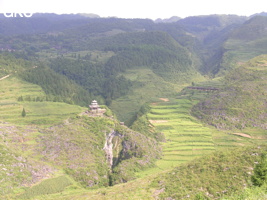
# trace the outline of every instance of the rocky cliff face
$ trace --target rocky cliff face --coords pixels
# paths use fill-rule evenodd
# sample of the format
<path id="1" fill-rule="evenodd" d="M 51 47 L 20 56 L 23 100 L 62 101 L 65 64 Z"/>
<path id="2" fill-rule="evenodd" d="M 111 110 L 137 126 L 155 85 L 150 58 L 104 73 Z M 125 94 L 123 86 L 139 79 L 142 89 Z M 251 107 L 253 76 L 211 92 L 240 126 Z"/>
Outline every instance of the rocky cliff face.
<path id="1" fill-rule="evenodd" d="M 254 127 L 267 130 L 267 125 L 266 121 L 267 117 L 266 113 L 267 111 L 266 95 L 267 81 L 266 79 L 267 75 L 267 55 L 262 55 L 251 60 L 232 71 L 225 77 L 226 87 L 219 91 L 218 91 L 207 99 L 197 104 L 193 109 L 193 114 L 203 121 L 220 129 L 243 129 L 247 127 Z"/>

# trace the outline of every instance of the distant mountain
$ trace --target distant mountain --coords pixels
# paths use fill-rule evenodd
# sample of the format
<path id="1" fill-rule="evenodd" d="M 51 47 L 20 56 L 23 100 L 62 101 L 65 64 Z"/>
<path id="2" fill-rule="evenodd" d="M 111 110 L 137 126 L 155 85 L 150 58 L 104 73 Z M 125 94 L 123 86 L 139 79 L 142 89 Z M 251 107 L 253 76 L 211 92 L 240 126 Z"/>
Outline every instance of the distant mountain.
<path id="1" fill-rule="evenodd" d="M 30 18 L 44 18 L 48 19 L 52 21 L 65 20 L 81 19 L 85 19 L 83 18 L 87 17 L 82 14 L 63 14 L 47 13 L 34 13 L 32 17 Z"/>
<path id="2" fill-rule="evenodd" d="M 100 16 L 96 14 L 90 13 L 79 13 L 79 15 L 90 18 L 100 18 Z"/>
<path id="3" fill-rule="evenodd" d="M 267 36 L 267 29 L 266 31 L 267 25 L 267 16 L 262 16 L 256 15 L 256 16 L 252 18 L 247 21 L 241 26 L 235 30 L 234 30 L 229 39 L 235 39 L 241 41 L 239 40 L 246 42 L 261 39 Z"/>
<path id="4" fill-rule="evenodd" d="M 194 45 L 194 49 L 196 53 L 199 57 L 201 61 L 199 65 L 199 70 L 204 73 L 212 75 L 212 76 L 218 73 L 219 71 L 221 60 L 224 53 L 223 46 L 225 41 L 229 36 L 233 30 L 242 25 L 242 24 L 249 18 L 235 15 L 206 15 L 202 16 L 196 16 L 188 17 L 180 20 L 175 24 L 182 26 L 185 31 L 196 39 Z"/>
<path id="5" fill-rule="evenodd" d="M 185 18 L 178 21 L 177 23 L 186 27 L 187 29 L 188 30 L 192 32 L 196 32 L 196 33 L 201 31 L 208 30 L 211 28 L 224 28 L 227 26 L 234 24 L 241 24 L 245 22 L 248 18 L 246 17 L 234 15 L 205 15 L 201 16 L 194 16 Z"/>
<path id="6" fill-rule="evenodd" d="M 163 19 L 159 18 L 155 20 L 155 23 L 173 23 L 178 21 L 182 18 L 175 16 L 172 17 L 167 19 Z"/>
<path id="7" fill-rule="evenodd" d="M 240 26 L 235 28 L 228 36 L 227 40 L 224 41 L 222 51 L 222 56 L 220 62 L 217 66 L 218 71 L 221 75 L 230 70 L 234 68 L 238 62 L 245 62 L 253 58 L 262 54 L 267 54 L 266 44 L 267 45 L 267 16 L 256 16 L 251 18 L 244 23 Z"/>
<path id="8" fill-rule="evenodd" d="M 250 16 L 250 18 L 254 17 L 255 16 L 267 16 L 267 12 L 260 12 L 262 13 L 257 13 Z"/>

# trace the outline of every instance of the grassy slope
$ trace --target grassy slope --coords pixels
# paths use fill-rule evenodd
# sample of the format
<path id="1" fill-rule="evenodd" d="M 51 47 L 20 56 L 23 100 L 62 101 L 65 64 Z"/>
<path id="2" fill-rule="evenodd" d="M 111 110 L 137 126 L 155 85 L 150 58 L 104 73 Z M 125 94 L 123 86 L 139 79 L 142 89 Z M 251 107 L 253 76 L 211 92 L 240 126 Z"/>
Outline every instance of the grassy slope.
<path id="1" fill-rule="evenodd" d="M 241 191 L 245 188 L 251 187 L 251 183 L 250 178 L 255 164 L 259 159 L 259 155 L 266 150 L 266 146 L 254 146 L 252 147 L 240 148 L 233 151 L 220 151 L 193 161 L 189 163 L 176 168 L 168 173 L 163 174 L 156 178 L 152 185 L 157 187 L 159 190 L 163 188 L 163 192 L 159 195 L 161 199 L 168 197 L 179 199 L 187 198 L 188 199 L 201 199 L 200 197 L 207 199 L 219 199 L 223 198 L 227 200 L 227 196 Z M 176 191 L 178 187 L 180 191 Z M 244 197 L 239 199 L 245 199 Z"/>

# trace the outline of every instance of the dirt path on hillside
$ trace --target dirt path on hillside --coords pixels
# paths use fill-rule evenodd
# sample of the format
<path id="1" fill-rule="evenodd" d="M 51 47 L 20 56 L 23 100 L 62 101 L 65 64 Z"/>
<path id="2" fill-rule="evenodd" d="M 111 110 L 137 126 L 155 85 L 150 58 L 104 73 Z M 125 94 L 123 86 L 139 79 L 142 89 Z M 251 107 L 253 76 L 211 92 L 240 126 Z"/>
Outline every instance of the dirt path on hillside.
<path id="1" fill-rule="evenodd" d="M 1 78 L 0 77 L 0 81 L 5 79 L 6 78 L 7 78 L 11 75 L 6 75 L 8 76 L 5 76 Z"/>
<path id="2" fill-rule="evenodd" d="M 248 138 L 252 138 L 250 135 L 242 133 L 232 133 L 232 134 L 244 137 Z"/>
<path id="3" fill-rule="evenodd" d="M 149 120 L 149 122 L 153 124 L 158 123 L 165 123 L 169 121 L 167 120 Z"/>

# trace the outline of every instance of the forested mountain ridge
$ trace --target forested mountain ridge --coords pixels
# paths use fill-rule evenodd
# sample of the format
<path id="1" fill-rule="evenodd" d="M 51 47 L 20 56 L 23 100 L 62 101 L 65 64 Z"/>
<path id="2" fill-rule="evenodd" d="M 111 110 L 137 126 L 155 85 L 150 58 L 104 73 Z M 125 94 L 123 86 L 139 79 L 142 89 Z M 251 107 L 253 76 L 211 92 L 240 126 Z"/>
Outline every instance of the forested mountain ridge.
<path id="1" fill-rule="evenodd" d="M 151 20 L 147 19 L 90 18 L 79 15 L 67 15 L 39 14 L 31 18 L 1 19 L 0 21 L 3 26 L 0 41 L 0 47 L 5 51 L 13 51 L 17 57 L 44 62 L 54 70 L 70 79 L 85 89 L 92 96 L 98 96 L 100 101 L 104 100 L 107 105 L 112 105 L 112 108 L 121 120 L 131 123 L 131 119 L 138 111 L 141 105 L 155 97 L 159 97 L 183 89 L 178 85 L 187 85 L 193 82 L 204 80 L 204 76 L 209 77 L 222 76 L 230 70 L 234 68 L 236 63 L 258 55 L 266 53 L 264 45 L 265 37 L 264 32 L 265 16 L 255 16 L 251 18 L 233 15 L 217 15 L 189 17 L 172 23 L 155 23 Z M 150 81 L 151 85 L 145 84 L 143 80 L 134 77 L 140 77 L 141 69 L 155 78 L 151 80 L 157 80 L 157 87 L 170 89 L 162 89 L 148 97 L 140 94 L 140 86 L 147 85 L 146 91 L 152 91 L 156 83 Z M 132 102 L 134 102 L 129 115 L 121 108 L 127 105 L 129 94 Z M 19 27 L 27 32 L 20 32 L 15 29 L 15 23 L 19 23 Z M 243 42 L 244 33 L 247 39 Z M 68 70 L 64 69 L 65 64 Z M 118 102 L 124 106 L 119 106 Z"/>

